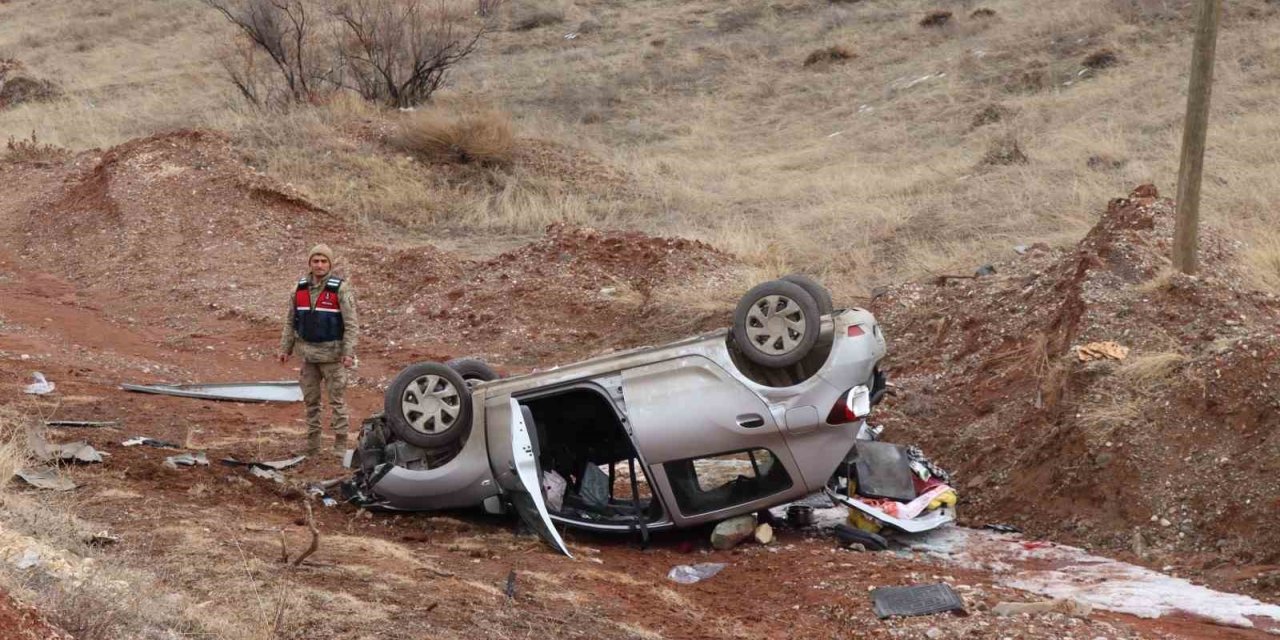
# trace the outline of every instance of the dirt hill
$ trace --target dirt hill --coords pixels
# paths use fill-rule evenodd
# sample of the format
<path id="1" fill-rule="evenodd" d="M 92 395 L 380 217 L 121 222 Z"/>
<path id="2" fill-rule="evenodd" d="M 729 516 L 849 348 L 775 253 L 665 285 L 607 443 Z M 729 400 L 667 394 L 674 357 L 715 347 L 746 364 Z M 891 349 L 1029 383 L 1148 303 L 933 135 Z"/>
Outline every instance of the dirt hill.
<path id="1" fill-rule="evenodd" d="M 875 300 L 874 309 L 889 330 L 891 359 L 901 392 L 889 405 L 887 421 L 894 436 L 919 442 L 958 472 L 971 522 L 1014 522 L 1035 532 L 1144 555 L 1200 558 L 1206 571 L 1228 563 L 1273 564 L 1280 560 L 1280 536 L 1273 524 L 1280 484 L 1273 471 L 1280 466 L 1280 358 L 1280 300 L 1245 288 L 1232 262 L 1235 246 L 1212 232 L 1201 238 L 1202 271 L 1195 278 L 1172 272 L 1168 260 L 1173 204 L 1147 185 L 1109 203 L 1094 228 L 1074 247 L 1058 250 L 1033 245 L 1020 257 L 995 265 L 995 275 L 970 279 L 949 278 L 893 287 Z M 1077 347 L 1107 340 L 1128 348 L 1125 358 L 1084 361 Z"/>

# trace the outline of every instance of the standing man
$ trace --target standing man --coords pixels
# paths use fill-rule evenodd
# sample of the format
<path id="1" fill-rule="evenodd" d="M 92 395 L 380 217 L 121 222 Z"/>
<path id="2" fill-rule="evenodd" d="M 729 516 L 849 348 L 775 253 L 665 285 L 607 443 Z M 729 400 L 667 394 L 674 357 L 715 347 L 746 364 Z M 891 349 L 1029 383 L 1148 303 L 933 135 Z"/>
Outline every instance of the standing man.
<path id="1" fill-rule="evenodd" d="M 306 407 L 307 439 L 307 454 L 314 456 L 320 452 L 322 432 L 322 386 L 327 389 L 331 411 L 331 426 L 335 433 L 334 452 L 340 455 L 345 451 L 349 426 L 348 413 L 345 402 L 346 368 L 353 366 L 358 332 L 356 305 L 351 285 L 343 279 L 330 275 L 334 259 L 333 251 L 325 244 L 318 244 L 309 251 L 309 275 L 299 280 L 291 297 L 281 336 L 278 360 L 285 363 L 300 340 L 302 357 L 301 382 Z"/>

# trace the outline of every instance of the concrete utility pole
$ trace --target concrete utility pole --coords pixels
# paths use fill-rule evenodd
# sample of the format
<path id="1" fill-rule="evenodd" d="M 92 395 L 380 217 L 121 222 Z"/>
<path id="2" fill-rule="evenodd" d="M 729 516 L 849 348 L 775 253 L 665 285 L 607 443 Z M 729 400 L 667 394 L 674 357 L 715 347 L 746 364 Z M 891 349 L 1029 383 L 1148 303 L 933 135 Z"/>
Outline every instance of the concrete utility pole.
<path id="1" fill-rule="evenodd" d="M 1175 267 L 1187 274 L 1194 274 L 1197 269 L 1197 245 L 1200 189 L 1206 138 L 1217 33 L 1222 11 L 1222 0 L 1198 0 L 1198 18 L 1195 35 L 1177 190 L 1176 222 L 1172 256 Z"/>

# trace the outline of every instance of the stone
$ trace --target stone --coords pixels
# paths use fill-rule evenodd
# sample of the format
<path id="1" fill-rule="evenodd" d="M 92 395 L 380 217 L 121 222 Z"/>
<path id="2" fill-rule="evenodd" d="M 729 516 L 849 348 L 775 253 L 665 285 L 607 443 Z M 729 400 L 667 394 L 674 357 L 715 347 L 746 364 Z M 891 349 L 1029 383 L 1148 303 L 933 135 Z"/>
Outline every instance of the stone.
<path id="1" fill-rule="evenodd" d="M 743 515 L 720 522 L 715 527 L 711 536 L 711 542 L 714 549 L 721 550 L 731 549 L 753 535 L 756 528 L 755 518 L 751 515 Z"/>
<path id="2" fill-rule="evenodd" d="M 766 523 L 762 523 L 755 528 L 754 533 L 754 538 L 759 544 L 766 545 L 771 544 L 774 540 L 774 533 L 770 524 Z"/>

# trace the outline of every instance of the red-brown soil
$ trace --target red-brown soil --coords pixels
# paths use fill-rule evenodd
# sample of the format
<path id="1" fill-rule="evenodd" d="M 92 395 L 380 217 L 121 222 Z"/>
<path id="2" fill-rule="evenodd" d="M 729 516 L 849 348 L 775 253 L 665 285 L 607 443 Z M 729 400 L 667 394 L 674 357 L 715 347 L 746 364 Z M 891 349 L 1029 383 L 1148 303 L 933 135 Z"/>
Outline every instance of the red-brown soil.
<path id="1" fill-rule="evenodd" d="M 999 620 L 984 611 L 997 601 L 1033 598 L 991 583 L 991 576 L 918 556 L 838 551 L 831 540 L 783 529 L 777 545 L 720 552 L 707 548 L 705 530 L 667 535 L 644 551 L 627 539 L 567 533 L 576 562 L 553 555 L 532 535 L 514 535 L 512 521 L 470 514 L 370 515 L 347 506 L 317 511 L 323 540 L 311 563 L 293 571 L 276 564 L 281 529 L 295 554 L 307 540 L 299 494 L 216 463 L 222 457 L 277 459 L 297 452 L 302 442 L 301 407 L 210 402 L 121 392 L 116 385 L 130 381 L 286 379 L 297 371 L 271 360 L 285 301 L 306 244 L 323 239 L 344 248 L 344 265 L 360 294 L 366 340 L 350 400 L 356 421 L 381 405 L 380 381 L 415 359 L 481 353 L 501 366 L 524 367 L 572 360 L 597 350 L 668 338 L 724 320 L 691 313 L 667 321 L 653 291 L 722 279 L 733 259 L 703 244 L 629 234 L 554 227 L 543 240 L 484 261 L 468 260 L 427 246 L 383 251 L 338 217 L 245 169 L 226 140 L 214 133 L 187 132 L 135 141 L 104 153 L 84 153 L 64 165 L 0 165 L 0 181 L 14 187 L 0 202 L 0 372 L 0 403 L 34 403 L 51 418 L 121 420 L 121 428 L 57 431 L 54 439 L 85 439 L 111 455 L 104 464 L 73 467 L 79 515 L 122 537 L 103 559 L 146 567 L 208 615 L 243 616 L 256 594 L 292 594 L 280 638 L 359 637 L 375 627 L 380 638 L 569 637 L 591 638 L 924 637 L 935 626 L 947 637 L 1219 637 L 1220 630 L 1202 625 L 1101 615 L 1084 622 L 1056 616 Z M 892 428 L 920 437 L 936 457 L 960 470 L 977 515 L 1000 514 L 1000 480 L 972 481 L 1016 469 L 1049 484 L 1083 477 L 1079 468 L 1040 452 L 1037 465 L 1014 467 L 944 429 L 923 429 L 941 405 L 908 418 L 907 401 L 927 397 L 923 379 L 973 406 L 988 401 L 991 414 L 1034 385 L 1022 381 L 1007 389 L 974 374 L 987 353 L 1018 353 L 1020 333 L 941 331 L 931 344 L 904 299 L 927 296 L 949 326 L 965 327 L 962 286 L 977 291 L 996 279 L 949 287 L 897 289 L 884 302 L 905 395 L 892 408 Z M 1092 325 L 1086 297 L 1103 273 L 1130 279 L 1128 268 L 1099 271 L 1085 257 L 1042 278 L 1066 277 L 1065 293 L 1042 293 L 1025 321 L 1062 319 L 1051 348 L 1064 349 Z M 867 599 L 869 587 L 937 581 L 962 585 L 973 615 L 877 622 Z M 133 434 L 172 440 L 209 453 L 213 466 L 172 471 L 159 464 L 171 452 L 119 444 Z M 1095 503 L 1075 493 L 1110 487 L 1096 479 L 1064 487 L 1042 484 L 1015 514 L 1048 513 L 1068 502 Z M 664 578 L 672 565 L 728 561 L 727 570 L 703 583 L 681 587 Z M 1059 416 L 1084 382 L 1068 370 L 1036 415 Z M 288 474 L 293 480 L 319 480 L 343 474 L 334 458 L 310 460 Z M 37 401 L 22 398 L 19 386 L 37 369 L 58 384 L 57 395 Z M 1026 452 L 1053 435 L 1037 435 L 1031 419 L 1017 414 L 1009 425 L 1026 425 Z M 962 396 L 958 382 L 931 377 L 943 372 L 980 381 L 974 395 Z M 1225 454 L 1257 471 L 1262 454 L 1239 448 Z M 1232 305 L 1236 314 L 1260 314 L 1271 308 L 1246 297 Z M 1129 255 L 1124 242 L 1099 243 L 1106 261 Z M 517 575 L 517 595 L 509 600 L 501 592 L 512 569 Z M 1050 520 L 1027 514 L 1018 521 L 1051 532 Z M 1214 295 L 1188 282 L 1187 300 Z M 1239 531 L 1236 549 L 1260 554 Z M 997 360 L 1010 380 L 1026 375 Z M 1128 522 L 1105 508 L 1096 517 Z M 1053 267 L 1051 254 L 1029 258 Z M 965 461 L 986 454 L 985 466 Z"/>

